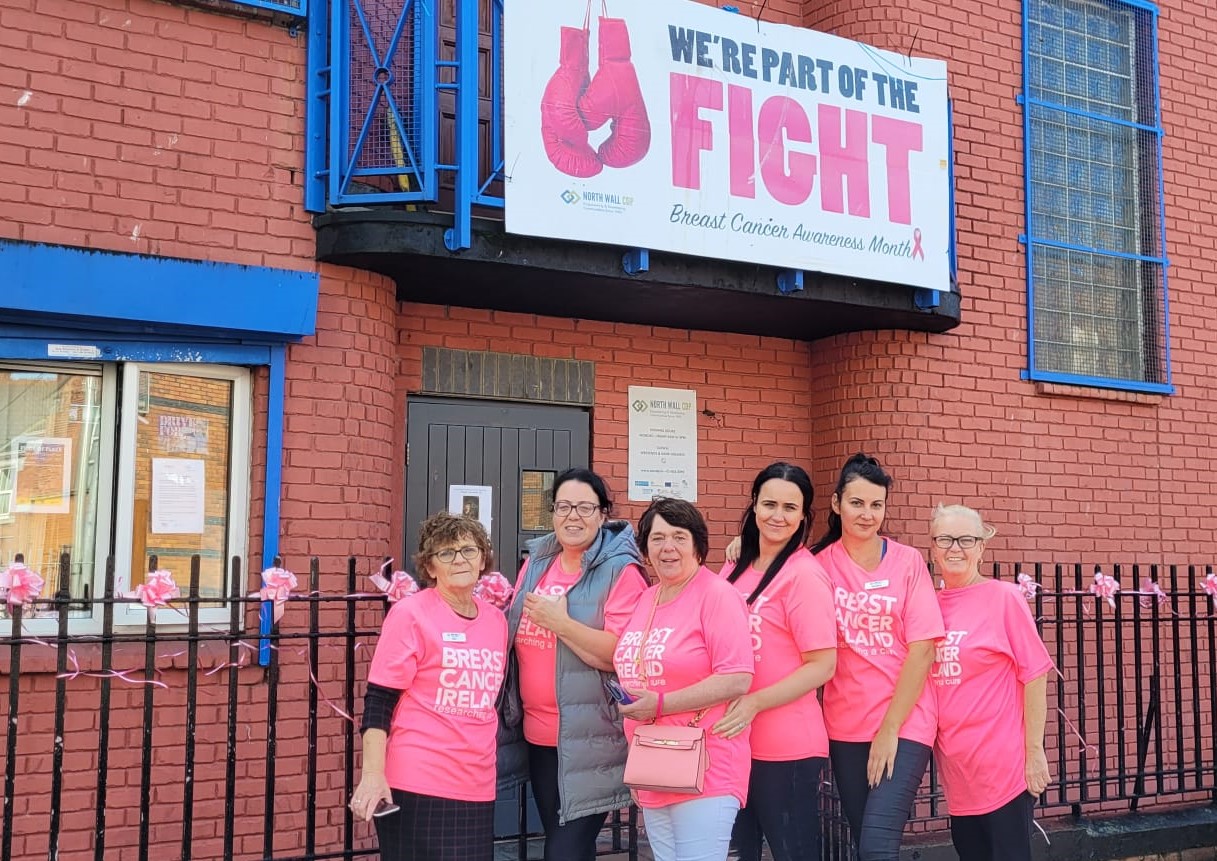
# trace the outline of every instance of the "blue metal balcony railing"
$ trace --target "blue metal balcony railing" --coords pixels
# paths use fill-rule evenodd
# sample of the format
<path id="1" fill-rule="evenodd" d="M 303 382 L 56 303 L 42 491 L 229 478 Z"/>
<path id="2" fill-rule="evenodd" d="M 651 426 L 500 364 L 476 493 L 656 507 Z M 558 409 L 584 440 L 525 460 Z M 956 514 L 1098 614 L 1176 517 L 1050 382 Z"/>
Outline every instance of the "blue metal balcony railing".
<path id="1" fill-rule="evenodd" d="M 473 206 L 503 208 L 503 197 L 491 190 L 503 178 L 502 125 L 502 0 L 454 0 L 452 22 L 437 19 L 438 4 L 420 0 L 330 0 L 328 15 L 321 14 L 316 0 L 309 32 L 307 186 L 306 206 L 311 212 L 351 205 L 386 204 L 423 205 L 438 203 L 448 184 L 452 190 L 453 227 L 446 232 L 446 246 L 454 252 L 470 246 Z M 479 4 L 489 2 L 491 11 L 488 92 L 479 87 Z M 488 143 L 490 152 L 483 152 L 479 123 L 480 104 L 488 99 L 490 109 Z M 441 161 L 440 132 L 446 121 L 452 125 L 453 137 L 450 161 Z M 440 50 L 444 33 L 456 32 L 452 59 L 441 59 Z"/>

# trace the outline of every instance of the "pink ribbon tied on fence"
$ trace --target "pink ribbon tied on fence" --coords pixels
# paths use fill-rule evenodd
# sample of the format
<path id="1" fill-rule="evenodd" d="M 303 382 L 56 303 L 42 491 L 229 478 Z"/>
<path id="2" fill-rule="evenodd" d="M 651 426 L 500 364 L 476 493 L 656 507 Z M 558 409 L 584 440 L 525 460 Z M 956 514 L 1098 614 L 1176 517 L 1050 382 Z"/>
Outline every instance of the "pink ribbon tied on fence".
<path id="1" fill-rule="evenodd" d="M 1160 605 L 1165 605 L 1169 603 L 1169 598 L 1157 582 L 1147 577 L 1142 580 L 1139 601 L 1141 607 L 1147 609 L 1151 609 L 1155 601 Z"/>
<path id="2" fill-rule="evenodd" d="M 515 590 L 511 583 L 498 571 L 488 573 L 480 578 L 474 588 L 474 594 L 501 610 L 505 611 L 510 604 Z"/>
<path id="3" fill-rule="evenodd" d="M 0 574 L 0 595 L 4 595 L 9 605 L 24 605 L 32 603 L 39 598 L 44 582 L 43 578 L 20 562 L 14 562 Z"/>
<path id="4" fill-rule="evenodd" d="M 1201 582 L 1201 588 L 1209 596 L 1211 601 L 1217 604 L 1217 573 L 1209 572 Z"/>
<path id="5" fill-rule="evenodd" d="M 391 564 L 391 560 L 382 567 L 380 572 L 370 575 L 370 579 L 373 583 L 387 598 L 389 602 L 393 603 L 419 591 L 419 585 L 412 575 L 403 570 L 398 570 L 386 577 L 383 571 Z"/>
<path id="6" fill-rule="evenodd" d="M 293 590 L 298 587 L 298 581 L 296 575 L 289 570 L 278 567 L 271 567 L 261 571 L 262 587 L 256 595 L 263 601 L 274 601 L 273 618 L 274 623 L 279 623 L 284 613 L 285 605 Z"/>
<path id="7" fill-rule="evenodd" d="M 1105 599 L 1114 610 L 1116 606 L 1115 596 L 1120 590 L 1119 583 L 1114 578 L 1097 570 L 1094 575 L 1094 581 L 1090 587 L 1089 591 L 1098 597 Z"/>
<path id="8" fill-rule="evenodd" d="M 150 610 L 155 608 L 168 606 L 170 600 L 181 597 L 181 591 L 174 581 L 171 571 L 164 569 L 157 569 L 147 574 L 144 583 L 140 584 L 134 592 L 127 593 L 126 597 L 138 599 L 143 606 Z"/>
<path id="9" fill-rule="evenodd" d="M 1040 591 L 1041 587 L 1033 578 L 1025 573 L 1020 572 L 1017 576 L 1017 587 L 1028 602 L 1033 601 L 1036 594 Z"/>

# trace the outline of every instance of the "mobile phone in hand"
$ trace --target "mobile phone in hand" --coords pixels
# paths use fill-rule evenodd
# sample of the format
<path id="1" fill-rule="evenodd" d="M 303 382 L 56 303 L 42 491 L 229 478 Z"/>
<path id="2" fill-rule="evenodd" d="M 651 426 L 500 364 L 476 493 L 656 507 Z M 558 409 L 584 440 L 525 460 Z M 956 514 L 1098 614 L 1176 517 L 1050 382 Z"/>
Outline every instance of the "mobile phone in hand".
<path id="1" fill-rule="evenodd" d="M 610 697 L 619 704 L 626 705 L 633 703 L 636 698 L 627 693 L 617 680 L 612 678 L 608 678 L 604 680 L 604 686 Z"/>
<path id="2" fill-rule="evenodd" d="M 386 799 L 381 798 L 373 812 L 372 815 L 377 818 L 385 816 L 398 812 L 400 808 L 398 805 Z"/>

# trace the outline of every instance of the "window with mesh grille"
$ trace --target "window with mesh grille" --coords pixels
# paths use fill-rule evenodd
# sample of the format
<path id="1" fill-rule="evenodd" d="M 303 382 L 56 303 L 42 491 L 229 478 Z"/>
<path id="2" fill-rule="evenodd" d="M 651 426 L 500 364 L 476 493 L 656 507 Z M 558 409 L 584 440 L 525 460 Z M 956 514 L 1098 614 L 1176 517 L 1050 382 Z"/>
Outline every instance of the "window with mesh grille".
<path id="1" fill-rule="evenodd" d="M 1169 387 L 1160 161 L 1162 133 L 1158 101 L 1156 12 L 1149 4 L 1104 0 L 1025 0 L 1025 83 L 1029 306 L 1030 378 L 1155 390 Z"/>

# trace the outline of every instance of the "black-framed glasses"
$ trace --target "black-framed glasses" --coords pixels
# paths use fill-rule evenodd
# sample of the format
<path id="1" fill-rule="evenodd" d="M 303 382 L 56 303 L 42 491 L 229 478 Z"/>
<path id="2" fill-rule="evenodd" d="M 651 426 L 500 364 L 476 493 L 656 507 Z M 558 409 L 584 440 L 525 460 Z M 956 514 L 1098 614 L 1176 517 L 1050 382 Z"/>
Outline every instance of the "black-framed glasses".
<path id="1" fill-rule="evenodd" d="M 582 502 L 575 504 L 565 501 L 560 501 L 553 504 L 551 509 L 554 514 L 560 517 L 567 517 L 573 509 L 580 517 L 586 518 L 591 516 L 600 509 L 599 503 L 590 502 Z"/>
<path id="2" fill-rule="evenodd" d="M 472 561 L 480 555 L 481 551 L 479 547 L 472 545 L 467 545 L 456 549 L 448 548 L 434 553 L 433 557 L 442 563 L 447 564 L 454 562 L 458 554 L 466 560 Z"/>
<path id="3" fill-rule="evenodd" d="M 939 535 L 931 537 L 933 542 L 938 548 L 946 550 L 951 548 L 953 544 L 958 544 L 961 549 L 967 550 L 972 548 L 983 539 L 977 536 L 961 536 Z"/>

